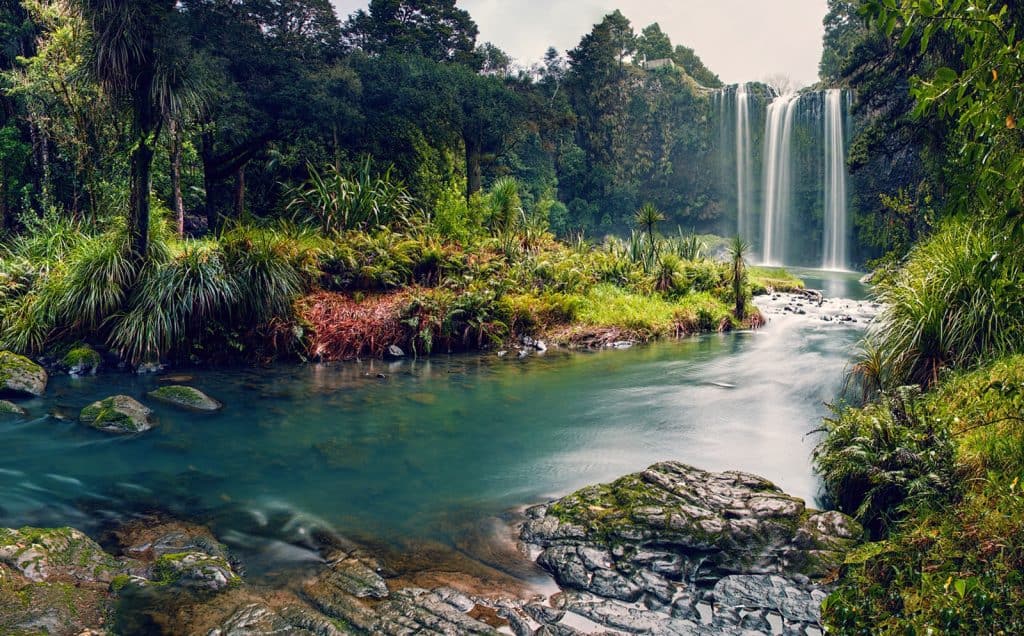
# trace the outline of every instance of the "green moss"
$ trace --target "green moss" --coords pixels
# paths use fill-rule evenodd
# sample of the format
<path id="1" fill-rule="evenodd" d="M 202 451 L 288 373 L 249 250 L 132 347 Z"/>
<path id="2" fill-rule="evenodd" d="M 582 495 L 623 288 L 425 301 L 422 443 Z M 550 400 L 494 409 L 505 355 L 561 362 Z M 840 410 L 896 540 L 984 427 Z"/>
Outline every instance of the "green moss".
<path id="1" fill-rule="evenodd" d="M 801 279 L 782 268 L 778 268 L 754 266 L 748 268 L 748 280 L 754 295 L 767 294 L 769 289 L 778 292 L 795 292 L 805 289 L 805 284 Z"/>
<path id="2" fill-rule="evenodd" d="M 149 393 L 152 397 L 193 406 L 202 404 L 203 400 L 198 394 L 196 390 L 185 386 L 163 386 Z"/>
<path id="3" fill-rule="evenodd" d="M 63 356 L 61 363 L 66 369 L 83 368 L 90 371 L 98 368 L 102 362 L 101 356 L 91 347 L 87 345 L 80 345 L 72 348 Z"/>
<path id="4" fill-rule="evenodd" d="M 82 421 L 86 422 L 98 427 L 103 426 L 115 425 L 131 429 L 137 429 L 131 418 L 117 409 L 113 398 L 108 398 L 83 408 L 80 416 Z"/>

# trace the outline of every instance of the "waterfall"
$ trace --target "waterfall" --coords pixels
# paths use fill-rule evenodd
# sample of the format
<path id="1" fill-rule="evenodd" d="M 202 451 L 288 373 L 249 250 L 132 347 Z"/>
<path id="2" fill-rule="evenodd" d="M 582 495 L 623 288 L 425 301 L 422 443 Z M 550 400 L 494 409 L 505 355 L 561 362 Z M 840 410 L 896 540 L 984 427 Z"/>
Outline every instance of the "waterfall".
<path id="1" fill-rule="evenodd" d="M 844 132 L 844 123 L 846 107 L 843 91 L 836 89 L 829 89 L 825 96 L 824 131 L 825 168 L 824 191 L 825 197 L 823 269 L 839 270 L 848 268 L 847 251 L 848 222 L 847 215 L 846 152 Z"/>
<path id="2" fill-rule="evenodd" d="M 735 95 L 735 163 L 736 185 L 737 235 L 748 241 L 753 241 L 755 237 L 753 199 L 753 142 L 750 119 L 750 107 L 751 97 L 748 84 L 738 84 Z"/>
<path id="3" fill-rule="evenodd" d="M 783 264 L 786 258 L 788 223 L 791 204 L 791 139 L 795 109 L 799 96 L 793 92 L 776 97 L 768 106 L 765 128 L 764 171 L 764 214 L 762 220 L 762 261 L 767 264 Z"/>

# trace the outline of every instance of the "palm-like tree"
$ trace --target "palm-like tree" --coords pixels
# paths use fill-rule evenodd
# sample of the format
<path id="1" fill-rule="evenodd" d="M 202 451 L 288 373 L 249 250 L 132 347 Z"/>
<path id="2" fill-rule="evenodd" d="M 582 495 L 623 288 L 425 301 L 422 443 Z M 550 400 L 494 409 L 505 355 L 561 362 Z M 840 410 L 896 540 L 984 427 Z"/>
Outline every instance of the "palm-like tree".
<path id="1" fill-rule="evenodd" d="M 737 319 L 743 320 L 746 313 L 745 300 L 745 285 L 747 277 L 745 262 L 745 258 L 749 250 L 749 243 L 737 235 L 731 241 L 729 247 L 732 291 L 735 299 L 735 315 Z"/>
<path id="2" fill-rule="evenodd" d="M 644 230 L 647 234 L 650 252 L 649 257 L 649 262 L 653 264 L 655 253 L 654 229 L 657 224 L 665 221 L 665 215 L 652 204 L 648 202 L 642 205 L 636 212 L 634 216 L 634 221 L 636 225 Z"/>
<path id="3" fill-rule="evenodd" d="M 517 220 L 523 216 L 522 202 L 519 193 L 519 183 L 514 177 L 501 177 L 495 181 L 491 187 L 489 196 L 490 202 L 490 225 L 493 232 L 500 234 L 506 233 L 516 225 Z"/>
<path id="4" fill-rule="evenodd" d="M 77 0 L 93 31 L 91 47 L 92 71 L 103 90 L 131 115 L 130 200 L 128 222 L 131 252 L 140 262 L 147 257 L 150 208 L 151 167 L 156 143 L 163 123 L 183 110 L 196 98 L 198 91 L 193 89 L 186 71 L 188 64 L 181 50 L 183 39 L 176 26 L 177 0 Z"/>

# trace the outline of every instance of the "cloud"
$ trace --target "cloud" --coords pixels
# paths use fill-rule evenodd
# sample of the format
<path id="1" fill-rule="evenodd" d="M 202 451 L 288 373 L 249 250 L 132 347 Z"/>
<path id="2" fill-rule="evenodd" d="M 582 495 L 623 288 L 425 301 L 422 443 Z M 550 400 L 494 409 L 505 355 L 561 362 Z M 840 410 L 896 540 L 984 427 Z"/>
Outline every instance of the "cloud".
<path id="1" fill-rule="evenodd" d="M 799 84 L 811 84 L 817 80 L 817 66 L 821 55 L 823 30 L 822 21 L 827 9 L 826 0 L 674 0 L 632 0 L 618 3 L 599 0 L 461 0 L 458 5 L 469 12 L 480 27 L 480 41 L 491 41 L 525 65 L 538 61 L 550 45 L 563 52 L 574 47 L 602 16 L 619 7 L 637 30 L 656 21 L 676 44 L 683 44 L 694 49 L 708 67 L 728 83 L 762 79 L 777 72 L 789 75 Z M 342 17 L 367 6 L 366 0 L 332 0 Z"/>

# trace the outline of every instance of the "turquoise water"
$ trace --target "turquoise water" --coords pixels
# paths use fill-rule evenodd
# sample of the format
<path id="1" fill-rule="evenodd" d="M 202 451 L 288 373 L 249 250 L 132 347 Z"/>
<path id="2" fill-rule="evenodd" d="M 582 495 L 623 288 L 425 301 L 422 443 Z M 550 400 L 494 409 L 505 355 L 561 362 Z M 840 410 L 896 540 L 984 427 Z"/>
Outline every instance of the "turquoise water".
<path id="1" fill-rule="evenodd" d="M 0 422 L 5 451 L 0 458 L 0 525 L 75 525 L 88 530 L 147 511 L 163 510 L 210 524 L 227 542 L 253 546 L 252 535 L 273 539 L 277 546 L 299 544 L 317 528 L 394 543 L 412 539 L 446 540 L 464 523 L 632 472 L 660 460 L 675 459 L 713 470 L 739 469 L 764 475 L 795 495 L 813 499 L 819 488 L 809 460 L 825 402 L 836 398 L 851 350 L 864 325 L 829 323 L 806 316 L 772 315 L 769 326 L 759 331 L 706 336 L 621 350 L 573 353 L 553 350 L 540 357 L 457 356 L 386 364 L 291 365 L 188 373 L 192 384 L 227 404 L 222 412 L 209 415 L 186 413 L 145 400 L 145 393 L 159 385 L 158 377 L 109 374 L 79 379 L 54 377 L 45 398 L 21 402 L 31 417 Z M 160 426 L 140 436 L 117 437 L 91 430 L 75 421 L 79 409 L 93 400 L 119 393 L 141 398 L 155 409 Z M 278 550 L 282 559 L 302 557 L 285 550 Z"/>

